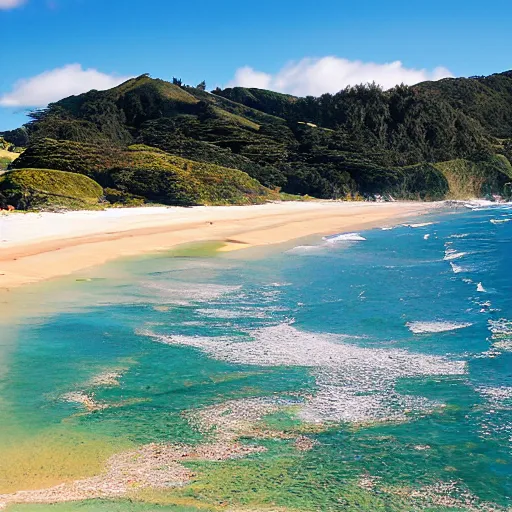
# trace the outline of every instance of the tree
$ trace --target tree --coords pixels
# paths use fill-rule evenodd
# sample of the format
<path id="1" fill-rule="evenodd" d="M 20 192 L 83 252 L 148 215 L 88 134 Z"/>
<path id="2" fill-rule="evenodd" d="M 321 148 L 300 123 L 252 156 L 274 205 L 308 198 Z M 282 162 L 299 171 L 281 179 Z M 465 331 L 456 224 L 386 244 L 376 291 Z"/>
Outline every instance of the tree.
<path id="1" fill-rule="evenodd" d="M 196 87 L 198 89 L 204 91 L 206 90 L 206 83 L 203 79 L 203 81 L 199 83 Z"/>

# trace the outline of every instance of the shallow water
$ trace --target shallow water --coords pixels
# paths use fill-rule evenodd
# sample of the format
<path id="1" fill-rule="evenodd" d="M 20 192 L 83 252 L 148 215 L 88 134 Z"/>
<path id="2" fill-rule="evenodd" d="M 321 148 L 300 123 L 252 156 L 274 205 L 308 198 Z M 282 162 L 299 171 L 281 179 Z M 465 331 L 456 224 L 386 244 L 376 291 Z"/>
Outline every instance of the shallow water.
<path id="1" fill-rule="evenodd" d="M 209 434 L 190 421 L 188 413 L 219 404 L 262 397 L 276 403 L 278 410 L 257 419 L 269 431 L 281 433 L 264 440 L 245 434 L 241 441 L 265 446 L 267 450 L 239 460 L 186 462 L 196 475 L 189 485 L 163 491 L 133 490 L 133 502 L 91 502 L 72 505 L 13 505 L 11 510 L 162 510 L 188 510 L 221 507 L 280 507 L 309 510 L 478 510 L 500 510 L 512 504 L 512 226 L 509 205 L 446 213 L 387 230 L 378 229 L 348 236 L 317 237 L 271 251 L 215 254 L 216 244 L 187 247 L 152 257 L 120 261 L 63 280 L 10 294 L 4 309 L 0 347 L 0 494 L 25 489 L 38 489 L 99 473 L 110 455 L 152 442 L 200 444 L 222 434 L 222 422 Z M 309 451 L 296 450 L 293 437 L 305 435 L 315 442 Z"/>

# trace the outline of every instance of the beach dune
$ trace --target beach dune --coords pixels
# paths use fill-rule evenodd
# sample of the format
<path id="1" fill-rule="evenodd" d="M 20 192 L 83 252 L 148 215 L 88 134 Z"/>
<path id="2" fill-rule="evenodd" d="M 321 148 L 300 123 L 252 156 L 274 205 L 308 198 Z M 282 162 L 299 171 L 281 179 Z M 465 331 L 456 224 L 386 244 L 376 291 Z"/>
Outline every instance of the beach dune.
<path id="1" fill-rule="evenodd" d="M 0 215 L 0 288 L 7 289 L 65 275 L 118 258 L 162 251 L 179 244 L 204 241 L 224 241 L 225 245 L 222 250 L 233 250 L 259 245 L 275 244 L 314 234 L 327 234 L 397 223 L 401 219 L 425 213 L 437 207 L 438 203 L 402 202 L 391 203 L 327 202 L 289 202 L 250 206 L 200 207 L 187 208 L 173 207 L 158 207 L 109 209 L 102 211 L 81 211 L 61 213 L 13 213 Z"/>

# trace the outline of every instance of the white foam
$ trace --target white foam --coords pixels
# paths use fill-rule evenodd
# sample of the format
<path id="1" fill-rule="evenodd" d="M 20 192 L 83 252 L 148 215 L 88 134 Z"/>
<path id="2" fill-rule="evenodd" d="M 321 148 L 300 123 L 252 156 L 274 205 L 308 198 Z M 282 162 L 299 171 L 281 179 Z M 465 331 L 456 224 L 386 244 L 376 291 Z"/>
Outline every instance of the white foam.
<path id="1" fill-rule="evenodd" d="M 320 252 L 324 250 L 324 247 L 321 245 L 302 245 L 294 247 L 294 248 L 287 251 L 286 250 L 286 254 L 297 254 L 299 255 L 316 253 Z"/>
<path id="2" fill-rule="evenodd" d="M 343 233 L 345 234 L 340 234 L 327 237 L 324 237 L 323 240 L 329 243 L 332 243 L 348 241 L 366 241 L 366 238 L 365 238 L 358 233 Z"/>
<path id="3" fill-rule="evenodd" d="M 488 320 L 488 328 L 492 334 L 491 338 L 492 344 L 493 349 L 500 351 L 512 351 L 512 321 L 502 318 L 498 320 Z"/>
<path id="4" fill-rule="evenodd" d="M 498 337 L 505 336 L 512 336 L 512 321 L 503 318 L 498 320 L 488 320 L 489 329 L 493 335 L 500 336 Z"/>
<path id="5" fill-rule="evenodd" d="M 427 234 L 423 236 L 424 240 L 428 240 L 429 239 L 431 235 L 429 234 Z"/>
<path id="6" fill-rule="evenodd" d="M 405 325 L 409 328 L 409 330 L 415 334 L 438 333 L 451 331 L 466 328 L 472 325 L 471 323 L 440 322 L 410 322 Z"/>
<path id="7" fill-rule="evenodd" d="M 512 339 L 503 339 L 505 340 L 497 341 L 493 343 L 493 347 L 498 350 L 508 352 L 512 352 Z"/>
<path id="8" fill-rule="evenodd" d="M 206 283 L 168 282 L 163 281 L 159 282 L 148 282 L 144 283 L 145 287 L 155 293 L 157 293 L 159 298 L 167 304 L 184 305 L 188 305 L 192 302 L 207 302 L 240 290 L 242 286 L 236 285 L 223 285 Z"/>
<path id="9" fill-rule="evenodd" d="M 203 316 L 211 318 L 231 319 L 242 318 L 265 318 L 268 316 L 264 308 L 248 308 L 245 310 L 232 310 L 224 309 L 213 308 L 209 309 L 199 309 L 195 311 Z"/>
<path id="10" fill-rule="evenodd" d="M 498 387 L 481 387 L 476 389 L 479 393 L 491 402 L 497 407 L 503 404 L 503 400 L 504 401 L 512 400 L 512 387 L 506 386 L 502 386 Z"/>
<path id="11" fill-rule="evenodd" d="M 507 218 L 505 219 L 491 219 L 490 222 L 496 225 L 496 224 L 500 224 L 510 222 L 512 220 L 511 218 Z"/>
<path id="12" fill-rule="evenodd" d="M 486 291 L 486 290 L 483 286 L 481 282 L 477 284 L 477 292 L 485 293 Z"/>
<path id="13" fill-rule="evenodd" d="M 457 252 L 456 250 L 452 249 L 448 249 L 445 251 L 445 255 L 444 259 L 445 261 L 449 261 L 457 259 L 464 257 L 468 253 L 464 252 Z"/>
<path id="14" fill-rule="evenodd" d="M 449 236 L 448 238 L 452 238 L 459 239 L 468 237 L 470 235 L 467 233 L 463 233 L 465 234 L 454 234 Z"/>
<path id="15" fill-rule="evenodd" d="M 464 268 L 452 262 L 450 262 L 451 267 L 453 272 L 457 274 L 463 272 L 464 272 Z"/>
<path id="16" fill-rule="evenodd" d="M 162 343 L 194 347 L 201 350 L 211 357 L 236 364 L 264 366 L 300 366 L 309 368 L 316 381 L 319 391 L 307 404 L 301 414 L 306 421 L 344 421 L 355 422 L 404 418 L 404 409 L 423 410 L 428 401 L 423 398 L 402 396 L 396 393 L 394 386 L 397 379 L 425 375 L 461 375 L 465 373 L 465 363 L 461 361 L 451 361 L 443 357 L 409 353 L 404 350 L 363 348 L 347 343 L 348 337 L 334 334 L 319 334 L 300 331 L 289 324 L 281 324 L 252 331 L 245 336 L 221 337 L 166 336 L 145 332 Z M 435 403 L 429 402 L 429 407 Z"/>
<path id="17" fill-rule="evenodd" d="M 434 222 L 425 222 L 423 223 L 407 224 L 403 224 L 404 227 L 417 228 L 419 228 L 429 226 L 434 224 Z"/>
<path id="18" fill-rule="evenodd" d="M 463 204 L 465 207 L 473 210 L 478 209 L 486 208 L 491 206 L 495 206 L 497 204 L 493 201 L 480 199 L 475 199 L 473 200 L 464 202 Z"/>

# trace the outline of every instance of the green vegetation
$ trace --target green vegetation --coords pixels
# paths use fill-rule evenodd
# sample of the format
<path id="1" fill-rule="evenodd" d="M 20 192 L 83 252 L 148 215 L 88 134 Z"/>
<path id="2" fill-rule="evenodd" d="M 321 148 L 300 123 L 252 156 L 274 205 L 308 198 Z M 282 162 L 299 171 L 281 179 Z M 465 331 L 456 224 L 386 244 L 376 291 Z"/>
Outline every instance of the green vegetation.
<path id="1" fill-rule="evenodd" d="M 0 137 L 0 172 L 5 171 L 14 160 L 19 157 L 21 150 L 11 143 L 6 141 L 3 137 Z"/>
<path id="2" fill-rule="evenodd" d="M 512 181 L 512 167 L 509 161 L 503 155 L 496 155 L 484 160 L 473 162 L 465 160 L 455 160 L 436 164 L 436 166 L 446 177 L 449 184 L 450 198 L 456 199 L 487 196 L 493 194 L 499 194 L 505 192 L 506 196 L 510 194 Z"/>
<path id="3" fill-rule="evenodd" d="M 113 187 L 157 202 L 186 205 L 193 204 L 254 204 L 279 199 L 279 194 L 263 187 L 259 182 L 243 172 L 210 164 L 192 161 L 141 145 L 130 146 L 125 168 L 111 170 L 106 178 Z"/>
<path id="4" fill-rule="evenodd" d="M 97 205 L 103 194 L 102 187 L 88 177 L 74 173 L 43 169 L 20 169 L 5 173 L 0 178 L 0 206 L 12 205 L 19 209 L 29 209 L 45 207 L 60 208 L 90 208 Z"/>
<path id="5" fill-rule="evenodd" d="M 235 88 L 206 92 L 204 82 L 195 87 L 185 86 L 179 78 L 170 83 L 143 75 L 108 91 L 93 91 L 64 99 L 32 114 L 32 121 L 21 128 L 2 134 L 8 143 L 29 148 L 10 166 L 16 168 L 48 168 L 85 174 L 107 188 L 108 200 L 129 204 L 145 200 L 176 204 L 244 204 L 278 198 L 272 190 L 280 190 L 286 194 L 324 198 L 358 198 L 384 194 L 399 198 L 424 200 L 507 193 L 512 152 L 512 71 L 497 75 L 429 82 L 410 87 L 401 85 L 385 92 L 374 84 L 347 88 L 335 94 L 301 98 L 259 89 Z"/>
<path id="6" fill-rule="evenodd" d="M 0 172 L 3 171 L 7 170 L 7 169 L 14 160 L 19 157 L 19 154 L 4 150 L 0 149 Z"/>
<path id="7" fill-rule="evenodd" d="M 113 145 L 86 143 L 48 139 L 38 139 L 20 157 L 15 163 L 15 167 L 26 168 L 38 168 L 46 164 L 57 170 L 83 174 L 93 179 L 105 188 L 106 199 L 111 202 L 132 205 L 148 201 L 173 205 L 214 204 L 249 204 L 260 203 L 270 200 L 279 200 L 279 194 L 262 186 L 258 181 L 241 171 L 216 165 L 188 160 L 145 145 L 133 145 L 123 149 Z"/>

